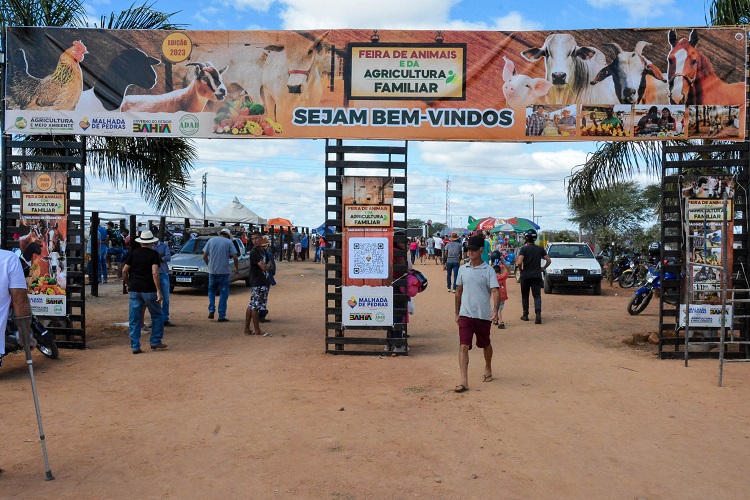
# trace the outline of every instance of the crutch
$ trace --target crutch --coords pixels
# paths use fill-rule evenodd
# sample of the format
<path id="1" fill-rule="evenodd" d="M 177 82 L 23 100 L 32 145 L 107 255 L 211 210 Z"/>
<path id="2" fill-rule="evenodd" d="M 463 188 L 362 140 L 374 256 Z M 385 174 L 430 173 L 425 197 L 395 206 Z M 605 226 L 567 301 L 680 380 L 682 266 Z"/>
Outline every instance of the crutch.
<path id="1" fill-rule="evenodd" d="M 42 422 L 41 414 L 38 399 L 33 368 L 31 349 L 28 340 L 25 344 L 24 348 L 26 356 L 26 360 L 29 370 L 33 396 L 38 424 L 45 466 L 45 481 L 54 480 L 54 477 L 51 471 L 47 454 L 45 438 Z"/>

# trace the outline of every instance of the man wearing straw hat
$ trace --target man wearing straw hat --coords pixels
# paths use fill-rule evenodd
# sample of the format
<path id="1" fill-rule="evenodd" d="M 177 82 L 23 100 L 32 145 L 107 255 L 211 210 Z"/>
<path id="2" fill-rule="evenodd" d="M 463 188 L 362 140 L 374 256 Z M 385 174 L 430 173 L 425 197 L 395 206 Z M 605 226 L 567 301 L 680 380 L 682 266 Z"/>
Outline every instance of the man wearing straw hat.
<path id="1" fill-rule="evenodd" d="M 161 304 L 163 299 L 161 291 L 159 273 L 160 255 L 151 248 L 159 240 L 151 231 L 145 230 L 136 240 L 141 246 L 132 250 L 125 259 L 123 269 L 123 282 L 130 296 L 129 315 L 129 326 L 132 354 L 139 354 L 143 352 L 140 345 L 142 315 L 144 306 L 148 308 L 152 320 L 150 344 L 152 350 L 164 349 L 168 346 L 162 342 L 164 328 Z"/>

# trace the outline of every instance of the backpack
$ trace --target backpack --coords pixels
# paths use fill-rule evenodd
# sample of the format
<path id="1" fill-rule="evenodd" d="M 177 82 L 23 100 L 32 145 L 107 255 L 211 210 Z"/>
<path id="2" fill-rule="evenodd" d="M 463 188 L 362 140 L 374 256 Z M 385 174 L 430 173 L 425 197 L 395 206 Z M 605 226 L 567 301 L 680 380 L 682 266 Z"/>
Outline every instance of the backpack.
<path id="1" fill-rule="evenodd" d="M 108 230 L 108 235 L 111 243 L 111 247 L 116 248 L 121 248 L 125 246 L 125 241 L 119 230 L 113 228 L 110 233 Z"/>
<path id="2" fill-rule="evenodd" d="M 425 275 L 420 271 L 416 269 L 412 269 L 411 273 L 412 272 L 419 282 L 419 291 L 420 293 L 424 291 L 427 287 L 428 283 L 428 281 Z"/>

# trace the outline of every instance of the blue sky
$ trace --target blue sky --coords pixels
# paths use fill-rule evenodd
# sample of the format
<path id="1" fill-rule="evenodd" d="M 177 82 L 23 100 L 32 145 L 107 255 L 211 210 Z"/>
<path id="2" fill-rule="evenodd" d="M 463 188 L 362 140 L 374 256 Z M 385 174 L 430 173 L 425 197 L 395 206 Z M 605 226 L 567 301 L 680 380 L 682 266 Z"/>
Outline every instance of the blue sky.
<path id="1" fill-rule="evenodd" d="M 473 30 L 554 30 L 608 28 L 652 28 L 706 26 L 704 1 L 678 2 L 671 0 L 581 0 L 574 2 L 539 0 L 514 4 L 473 0 L 387 0 L 356 2 L 345 0 L 192 0 L 156 0 L 153 8 L 165 12 L 178 12 L 172 19 L 192 30 L 297 29 L 349 28 Z M 409 217 L 446 222 L 446 179 L 450 179 L 451 224 L 464 226 L 467 216 L 531 217 L 533 211 L 543 229 L 572 228 L 565 195 L 565 177 L 595 149 L 595 143 L 555 144 L 409 142 Z M 324 220 L 323 141 L 277 140 L 253 141 L 253 159 L 248 161 L 246 141 L 197 140 L 200 157 L 193 172 L 195 198 L 200 198 L 202 173 L 208 173 L 208 206 L 215 212 L 236 198 L 263 217 L 285 217 L 300 225 L 317 227 Z M 90 176 L 87 194 L 87 210 L 120 210 L 121 206 L 138 213 L 155 213 L 134 191 L 117 191 Z M 94 25 L 101 16 L 130 7 L 132 0 L 93 0 L 85 4 Z"/>

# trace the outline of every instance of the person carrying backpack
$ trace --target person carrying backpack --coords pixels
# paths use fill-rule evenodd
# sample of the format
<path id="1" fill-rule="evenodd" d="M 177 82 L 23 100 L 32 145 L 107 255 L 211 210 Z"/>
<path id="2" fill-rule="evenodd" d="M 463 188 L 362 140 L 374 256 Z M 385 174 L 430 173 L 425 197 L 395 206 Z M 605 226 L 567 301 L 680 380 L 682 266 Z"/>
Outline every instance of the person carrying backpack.
<path id="1" fill-rule="evenodd" d="M 107 256 L 112 256 L 111 260 L 116 266 L 116 277 L 117 281 L 120 281 L 122 277 L 122 264 L 125 252 L 125 248 L 124 239 L 120 231 L 116 229 L 113 222 L 109 221 L 107 224 L 106 234 L 110 245 L 107 251 Z"/>

